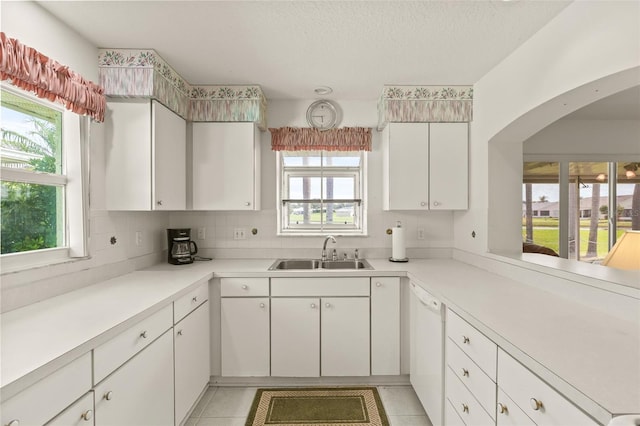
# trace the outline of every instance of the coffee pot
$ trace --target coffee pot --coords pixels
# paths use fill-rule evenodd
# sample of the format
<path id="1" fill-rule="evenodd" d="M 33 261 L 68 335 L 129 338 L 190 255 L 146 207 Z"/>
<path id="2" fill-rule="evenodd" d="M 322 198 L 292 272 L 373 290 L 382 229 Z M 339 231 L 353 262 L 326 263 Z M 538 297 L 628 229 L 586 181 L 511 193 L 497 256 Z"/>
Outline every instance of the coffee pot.
<path id="1" fill-rule="evenodd" d="M 185 228 L 181 229 L 167 229 L 168 249 L 168 262 L 171 264 L 189 264 L 194 262 L 194 256 L 198 250 L 196 243 L 190 239 L 191 229 Z"/>

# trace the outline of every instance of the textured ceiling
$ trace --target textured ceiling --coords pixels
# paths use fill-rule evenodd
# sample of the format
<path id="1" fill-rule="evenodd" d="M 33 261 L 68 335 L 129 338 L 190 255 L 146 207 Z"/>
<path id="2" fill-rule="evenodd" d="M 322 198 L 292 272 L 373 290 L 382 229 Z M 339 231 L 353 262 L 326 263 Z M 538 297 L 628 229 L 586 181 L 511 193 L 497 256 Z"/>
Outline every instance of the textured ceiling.
<path id="1" fill-rule="evenodd" d="M 340 99 L 369 100 L 378 98 L 384 84 L 452 85 L 472 85 L 566 7 L 571 2 L 534 0 L 506 1 L 262 1 L 41 1 L 41 5 L 99 48 L 153 48 L 191 84 L 260 84 L 268 99 L 307 99 L 317 97 L 312 90 L 318 86 L 331 86 L 335 91 L 330 97 Z"/>

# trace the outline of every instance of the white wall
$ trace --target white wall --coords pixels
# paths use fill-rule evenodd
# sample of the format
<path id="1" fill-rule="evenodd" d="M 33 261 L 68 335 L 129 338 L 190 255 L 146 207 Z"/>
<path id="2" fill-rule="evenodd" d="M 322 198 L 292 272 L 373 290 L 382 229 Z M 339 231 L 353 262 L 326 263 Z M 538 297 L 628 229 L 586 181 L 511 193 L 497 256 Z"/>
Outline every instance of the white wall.
<path id="1" fill-rule="evenodd" d="M 521 245 L 521 170 L 519 179 L 515 167 L 521 168 L 523 141 L 551 123 L 589 103 L 638 84 L 640 61 L 640 2 L 576 1 L 567 7 L 553 20 L 474 85 L 474 120 L 471 126 L 470 163 L 470 210 L 454 214 L 455 248 L 480 254 L 488 251 L 518 253 Z M 475 229 L 476 239 L 470 236 Z"/>
<path id="2" fill-rule="evenodd" d="M 90 259 L 82 260 L 13 273 L 3 272 L 1 282 L 1 312 L 9 310 L 113 277 L 159 261 L 163 249 L 166 245 L 164 233 L 169 221 L 168 213 L 140 213 L 108 212 L 104 210 L 104 161 L 102 124 L 92 123 L 90 147 L 91 162 L 90 169 Z M 97 48 L 34 3 L 22 2 L 2 2 L 1 28 L 8 36 L 14 38 L 78 72 L 88 79 L 98 81 Z M 143 245 L 135 246 L 135 231 L 143 231 Z M 110 242 L 111 237 L 116 237 L 117 242 L 114 246 Z"/>
<path id="3" fill-rule="evenodd" d="M 296 256 L 319 257 L 323 238 L 319 237 L 277 237 L 276 232 L 277 227 L 276 204 L 276 154 L 270 150 L 270 133 L 265 132 L 261 134 L 262 167 L 262 209 L 258 212 L 193 212 L 171 213 L 171 227 L 191 227 L 193 236 L 197 227 L 206 227 L 206 240 L 195 240 L 203 253 L 217 257 L 287 257 Z M 386 234 L 386 229 L 394 226 L 399 219 L 406 229 L 408 256 L 448 256 L 453 243 L 453 216 L 451 212 L 383 212 L 382 207 L 382 172 L 381 133 L 373 130 L 372 152 L 368 156 L 368 237 L 339 237 L 336 247 L 340 253 L 347 250 L 350 257 L 354 248 L 358 248 L 362 257 L 389 257 L 391 253 L 391 237 Z M 313 99 L 305 101 L 288 101 L 280 100 L 268 101 L 268 125 L 272 128 L 288 126 L 306 127 L 306 110 Z M 335 101 L 341 109 L 343 117 L 340 126 L 358 126 L 375 128 L 377 123 L 377 102 Z M 246 240 L 233 241 L 233 228 L 240 227 L 248 229 L 257 228 L 259 233 L 255 236 L 249 234 Z M 417 240 L 417 227 L 425 229 L 425 240 Z"/>

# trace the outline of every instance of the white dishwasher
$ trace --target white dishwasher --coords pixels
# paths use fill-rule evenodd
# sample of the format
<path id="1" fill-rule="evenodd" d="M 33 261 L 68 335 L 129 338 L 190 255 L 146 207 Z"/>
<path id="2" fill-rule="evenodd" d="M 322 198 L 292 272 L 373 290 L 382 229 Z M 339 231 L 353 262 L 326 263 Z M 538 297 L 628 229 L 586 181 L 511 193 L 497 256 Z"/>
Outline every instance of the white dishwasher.
<path id="1" fill-rule="evenodd" d="M 410 307 L 410 381 L 417 395 L 434 426 L 439 426 L 443 425 L 444 391 L 444 312 L 441 301 L 411 281 L 410 286 L 412 293 Z"/>

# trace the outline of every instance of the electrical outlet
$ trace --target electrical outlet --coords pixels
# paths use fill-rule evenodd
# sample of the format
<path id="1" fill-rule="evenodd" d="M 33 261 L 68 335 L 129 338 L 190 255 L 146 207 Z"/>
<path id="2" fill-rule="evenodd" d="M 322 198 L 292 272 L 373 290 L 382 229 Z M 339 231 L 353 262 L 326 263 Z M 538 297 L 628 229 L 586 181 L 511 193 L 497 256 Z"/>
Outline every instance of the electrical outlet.
<path id="1" fill-rule="evenodd" d="M 206 239 L 206 228 L 202 227 L 198 228 L 197 229 L 197 238 L 198 240 L 202 240 Z"/>
<path id="2" fill-rule="evenodd" d="M 420 227 L 418 228 L 417 229 L 417 239 L 420 240 L 424 240 L 425 238 L 425 229 Z"/>
<path id="3" fill-rule="evenodd" d="M 234 240 L 242 240 L 246 239 L 246 232 L 247 234 L 246 228 L 234 228 Z"/>
<path id="4" fill-rule="evenodd" d="M 137 246 L 139 247 L 142 246 L 143 240 L 142 236 L 142 232 L 140 231 L 136 231 L 135 236 L 136 247 Z"/>

